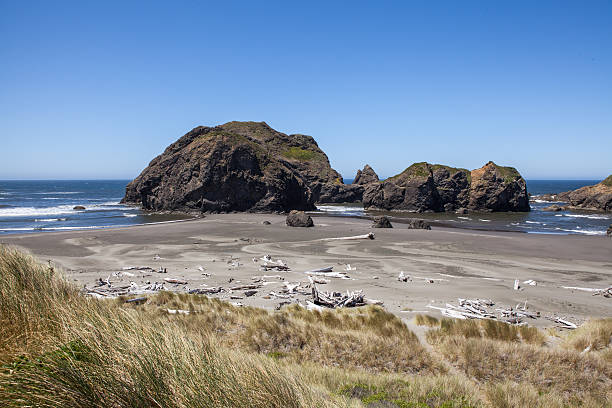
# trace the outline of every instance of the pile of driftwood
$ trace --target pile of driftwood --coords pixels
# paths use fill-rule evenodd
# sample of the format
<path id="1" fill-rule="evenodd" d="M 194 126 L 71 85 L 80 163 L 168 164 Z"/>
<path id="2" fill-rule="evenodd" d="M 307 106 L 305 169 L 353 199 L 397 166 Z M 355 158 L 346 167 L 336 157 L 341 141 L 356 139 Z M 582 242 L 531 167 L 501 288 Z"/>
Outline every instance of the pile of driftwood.
<path id="1" fill-rule="evenodd" d="M 509 307 L 505 308 L 499 307 L 492 311 L 488 309 L 496 304 L 488 299 L 466 299 L 458 298 L 458 305 L 452 305 L 447 302 L 446 307 L 438 307 L 431 305 L 426 306 L 429 308 L 439 310 L 443 316 L 459 319 L 493 319 L 516 325 L 526 325 L 525 319 L 537 319 L 541 317 L 540 312 L 533 312 L 528 310 L 526 301 L 524 304 L 518 304 L 514 307 Z M 569 329 L 575 329 L 578 327 L 576 324 L 558 317 L 545 317 L 549 320 L 558 323 L 560 328 Z M 498 312 L 497 316 L 494 312 Z"/>
<path id="2" fill-rule="evenodd" d="M 319 291 L 316 285 L 312 284 L 312 301 L 306 301 L 306 307 L 310 310 L 322 310 L 326 308 L 356 307 L 371 304 L 382 305 L 382 301 L 365 298 L 362 290 L 355 291 L 343 293 L 339 292 L 331 292 Z"/>
<path id="3" fill-rule="evenodd" d="M 518 325 L 524 325 L 523 318 L 535 319 L 541 316 L 539 312 L 531 312 L 527 310 L 526 302 L 522 305 L 518 304 L 514 307 L 504 308 L 498 308 L 494 310 L 499 313 L 499 316 L 487 309 L 495 305 L 490 299 L 466 299 L 458 298 L 458 305 L 454 305 L 447 303 L 445 308 L 430 305 L 426 306 L 429 308 L 439 310 L 442 315 L 449 317 L 460 319 L 499 319 L 508 323 Z"/>
<path id="4" fill-rule="evenodd" d="M 137 295 L 156 292 L 160 290 L 165 290 L 164 283 L 155 282 L 142 286 L 140 286 L 133 282 L 128 285 L 123 284 L 123 285 L 114 286 L 110 279 L 103 280 L 100 278 L 93 287 L 89 288 L 85 287 L 83 290 L 86 295 L 99 298 L 111 298 L 128 295 Z"/>

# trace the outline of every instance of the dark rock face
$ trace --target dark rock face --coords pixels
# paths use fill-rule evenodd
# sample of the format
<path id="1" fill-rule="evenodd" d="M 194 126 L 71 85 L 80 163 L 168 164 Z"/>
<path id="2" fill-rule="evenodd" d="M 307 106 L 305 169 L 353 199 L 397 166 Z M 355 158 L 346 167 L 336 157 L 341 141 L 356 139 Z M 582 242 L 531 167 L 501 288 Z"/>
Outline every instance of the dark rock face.
<path id="1" fill-rule="evenodd" d="M 316 196 L 317 196 L 316 203 L 350 203 L 361 202 L 363 199 L 364 187 L 368 184 L 380 181 L 372 168 L 368 165 L 366 165 L 363 170 L 358 170 L 356 177 L 353 183 L 348 185 L 338 180 L 337 180 L 332 183 L 321 184 Z"/>
<path id="2" fill-rule="evenodd" d="M 420 229 L 431 230 L 431 227 L 429 223 L 425 220 L 421 219 L 418 219 L 414 218 L 416 219 L 410 219 L 407 223 L 407 228 L 410 229 Z"/>
<path id="3" fill-rule="evenodd" d="M 160 156 L 156 157 L 142 173 L 126 187 L 126 195 L 121 202 L 141 205 L 146 210 L 158 211 L 163 210 L 209 212 L 247 211 L 252 212 L 286 212 L 292 209 L 311 210 L 315 208 L 314 203 L 319 201 L 321 193 L 329 191 L 328 195 L 340 194 L 341 186 L 337 191 L 327 185 L 343 186 L 340 174 L 331 168 L 327 157 L 312 137 L 298 134 L 288 135 L 276 131 L 263 122 L 231 122 L 215 127 L 197 127 L 168 147 Z M 352 198 L 350 194 L 342 191 L 348 198 Z"/>
<path id="4" fill-rule="evenodd" d="M 322 184 L 318 194 L 317 203 L 353 203 L 362 201 L 363 193 L 364 190 L 362 186 L 350 184 L 350 185 L 335 182 L 331 183 Z"/>
<path id="5" fill-rule="evenodd" d="M 586 186 L 579 189 L 567 192 L 561 193 L 557 195 L 558 200 L 567 202 L 571 207 L 584 209 L 588 209 L 608 212 L 612 212 L 612 175 L 594 186 Z"/>
<path id="6" fill-rule="evenodd" d="M 497 166 L 491 161 L 480 169 L 471 171 L 442 165 L 434 165 L 423 162 L 414 164 L 401 173 L 382 182 L 366 186 L 363 199 L 364 207 L 388 210 L 401 210 L 415 212 L 442 212 L 465 211 L 466 208 L 472 211 L 529 211 L 528 197 L 525 182 L 518 172 L 513 168 Z"/>
<path id="7" fill-rule="evenodd" d="M 476 211 L 517 211 L 522 212 L 530 210 L 528 197 L 525 180 L 521 176 L 516 169 L 509 167 L 501 167 L 492 162 L 488 162 L 486 165 L 471 172 L 471 182 L 469 194 L 469 202 L 468 209 Z"/>
<path id="8" fill-rule="evenodd" d="M 365 185 L 373 183 L 379 182 L 379 178 L 375 171 L 374 171 L 372 167 L 366 164 L 362 170 L 358 170 L 354 179 L 353 184 L 358 185 Z"/>
<path id="9" fill-rule="evenodd" d="M 379 216 L 381 217 L 376 217 L 373 219 L 374 223 L 373 222 L 372 228 L 393 228 L 393 227 L 388 217 L 384 216 Z"/>
<path id="10" fill-rule="evenodd" d="M 314 222 L 310 216 L 301 211 L 292 210 L 289 214 L 286 219 L 286 225 L 293 227 L 314 227 Z"/>
<path id="11" fill-rule="evenodd" d="M 607 228 L 606 234 L 607 236 L 612 237 L 612 225 L 611 223 L 608 229 Z"/>

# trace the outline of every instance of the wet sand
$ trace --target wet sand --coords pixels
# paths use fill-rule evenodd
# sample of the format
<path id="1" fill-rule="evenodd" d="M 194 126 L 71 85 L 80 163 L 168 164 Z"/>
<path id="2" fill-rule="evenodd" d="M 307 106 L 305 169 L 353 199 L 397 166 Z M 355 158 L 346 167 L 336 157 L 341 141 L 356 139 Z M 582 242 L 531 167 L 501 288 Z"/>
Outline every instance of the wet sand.
<path id="1" fill-rule="evenodd" d="M 426 305 L 444 306 L 447 302 L 456 304 L 458 298 L 489 298 L 502 308 L 526 302 L 530 310 L 557 316 L 579 323 L 589 317 L 612 317 L 612 300 L 586 292 L 565 289 L 561 286 L 600 288 L 612 285 L 612 240 L 601 236 L 541 235 L 507 232 L 488 232 L 434 227 L 431 231 L 408 229 L 398 222 L 393 229 L 372 229 L 369 220 L 337 217 L 315 217 L 315 228 L 293 228 L 285 226 L 285 216 L 262 214 L 221 214 L 197 220 L 122 228 L 1 236 L 0 242 L 24 248 L 45 262 L 49 260 L 62 268 L 69 279 L 89 288 L 100 278 L 104 279 L 126 266 L 149 266 L 155 270 L 166 268 L 166 274 L 148 271 L 129 271 L 136 275 L 110 278 L 117 285 L 163 282 L 163 278 L 179 278 L 188 281 L 187 285 L 165 285 L 169 289 L 180 291 L 211 286 L 229 287 L 253 282 L 252 277 L 280 275 L 281 278 L 263 278 L 268 282 L 253 296 L 246 298 L 240 290 L 231 294 L 242 297 L 241 304 L 275 308 L 283 299 L 270 297 L 269 293 L 283 288 L 284 282 L 309 282 L 303 271 L 332 265 L 335 271 L 343 271 L 348 264 L 357 269 L 346 273 L 351 279 L 330 279 L 330 283 L 318 287 L 323 290 L 341 291 L 362 289 L 366 297 L 381 300 L 387 310 L 407 318 L 421 311 L 438 315 Z M 260 271 L 261 262 L 252 261 L 265 255 L 284 260 L 290 268 L 290 272 Z M 376 240 L 329 241 L 325 239 L 369 233 L 376 233 Z M 537 286 L 521 285 L 523 290 L 513 291 L 514 279 L 537 281 Z M 528 323 L 540 326 L 552 326 L 552 321 L 540 319 Z M 400 270 L 412 278 L 409 282 L 397 281 Z M 230 300 L 230 294 L 223 292 L 212 296 Z M 298 295 L 292 299 L 304 303 L 308 296 Z M 261 224 L 265 220 L 271 221 L 271 225 Z M 200 265 L 209 276 L 203 275 Z"/>

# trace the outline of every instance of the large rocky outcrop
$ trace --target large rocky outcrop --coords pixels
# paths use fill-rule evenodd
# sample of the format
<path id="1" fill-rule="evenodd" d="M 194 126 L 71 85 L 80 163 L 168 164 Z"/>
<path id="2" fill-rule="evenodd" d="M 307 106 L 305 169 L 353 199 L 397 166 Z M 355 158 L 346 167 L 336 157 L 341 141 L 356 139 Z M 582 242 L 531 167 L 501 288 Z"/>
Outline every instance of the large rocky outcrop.
<path id="1" fill-rule="evenodd" d="M 373 183 L 379 182 L 379 178 L 375 171 L 374 171 L 372 167 L 366 164 L 362 170 L 357 170 L 357 172 L 353 182 L 354 185 L 365 185 Z"/>
<path id="2" fill-rule="evenodd" d="M 471 181 L 469 195 L 469 202 L 468 209 L 478 211 L 530 211 L 529 198 L 527 192 L 525 181 L 516 169 L 509 167 L 505 167 L 499 166 L 491 161 L 480 169 L 472 170 L 471 175 Z"/>
<path id="3" fill-rule="evenodd" d="M 340 193 L 350 196 L 344 189 L 351 190 L 342 183 L 341 175 L 331 168 L 328 158 L 312 137 L 299 134 L 287 135 L 276 131 L 263 122 L 230 122 L 216 127 L 197 127 L 172 144 L 159 156 L 152 160 L 148 167 L 126 187 L 126 195 L 121 202 L 141 205 L 145 210 L 159 210 L 216 212 L 245 211 L 259 212 L 301 210 L 312 210 L 322 194 L 332 196 Z"/>
<path id="4" fill-rule="evenodd" d="M 612 175 L 611 175 L 601 182 L 595 185 L 582 187 L 576 190 L 561 193 L 557 195 L 557 200 L 561 201 L 565 201 L 569 203 L 571 207 L 609 212 L 612 212 Z"/>
<path id="5" fill-rule="evenodd" d="M 368 185 L 365 189 L 363 197 L 364 207 L 388 210 L 400 210 L 416 212 L 431 212 L 454 211 L 465 208 L 474 211 L 530 211 L 525 181 L 514 168 L 498 166 L 491 161 L 481 168 L 472 171 L 441 165 L 422 162 L 413 164 L 403 172 L 382 182 Z"/>

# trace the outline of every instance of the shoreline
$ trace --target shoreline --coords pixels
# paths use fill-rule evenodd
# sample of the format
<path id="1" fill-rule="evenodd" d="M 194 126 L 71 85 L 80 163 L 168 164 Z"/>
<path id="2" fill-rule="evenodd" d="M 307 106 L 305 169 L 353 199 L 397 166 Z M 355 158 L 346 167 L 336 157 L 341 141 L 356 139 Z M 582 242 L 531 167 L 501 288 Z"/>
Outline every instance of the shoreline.
<path id="1" fill-rule="evenodd" d="M 383 301 L 385 309 L 407 319 L 419 312 L 437 315 L 428 305 L 442 306 L 456 303 L 458 298 L 489 298 L 501 307 L 511 307 L 526 302 L 530 310 L 580 323 L 589 317 L 610 317 L 610 299 L 561 287 L 602 288 L 612 283 L 612 240 L 599 236 L 577 235 L 546 235 L 436 227 L 429 231 L 407 229 L 399 222 L 394 229 L 372 229 L 370 219 L 316 215 L 314 228 L 294 228 L 285 226 L 285 216 L 274 214 L 209 214 L 205 218 L 103 229 L 2 235 L 0 242 L 25 249 L 44 262 L 48 260 L 62 268 L 66 276 L 80 286 L 91 287 L 97 280 L 110 278 L 116 285 L 128 285 L 133 282 L 140 287 L 169 278 L 184 280 L 188 284 L 178 285 L 165 284 L 165 289 L 181 292 L 191 289 L 218 287 L 228 288 L 234 284 L 251 284 L 256 276 L 267 282 L 254 296 L 246 296 L 241 292 L 222 292 L 211 296 L 248 305 L 274 309 L 283 300 L 269 294 L 283 289 L 285 282 L 309 282 L 304 271 L 330 266 L 336 271 L 345 271 L 347 263 L 357 270 L 346 271 L 349 279 L 329 278 L 329 283 L 318 286 L 320 290 L 346 291 L 363 290 L 365 296 Z M 265 255 L 284 260 L 291 270 L 287 272 L 260 270 L 261 261 L 254 262 Z M 377 239 L 346 241 L 329 239 L 363 234 L 374 232 Z M 522 290 L 512 290 L 515 278 L 522 282 L 535 279 L 537 286 L 522 285 Z M 123 272 L 125 267 L 146 265 L 152 270 Z M 526 323 L 544 327 L 553 323 L 541 318 Z M 309 296 L 297 295 L 288 300 L 304 304 Z M 397 278 L 400 271 L 410 276 L 410 282 L 400 282 Z M 167 273 L 157 273 L 158 268 L 167 268 Z M 262 225 L 266 219 L 272 225 Z"/>

